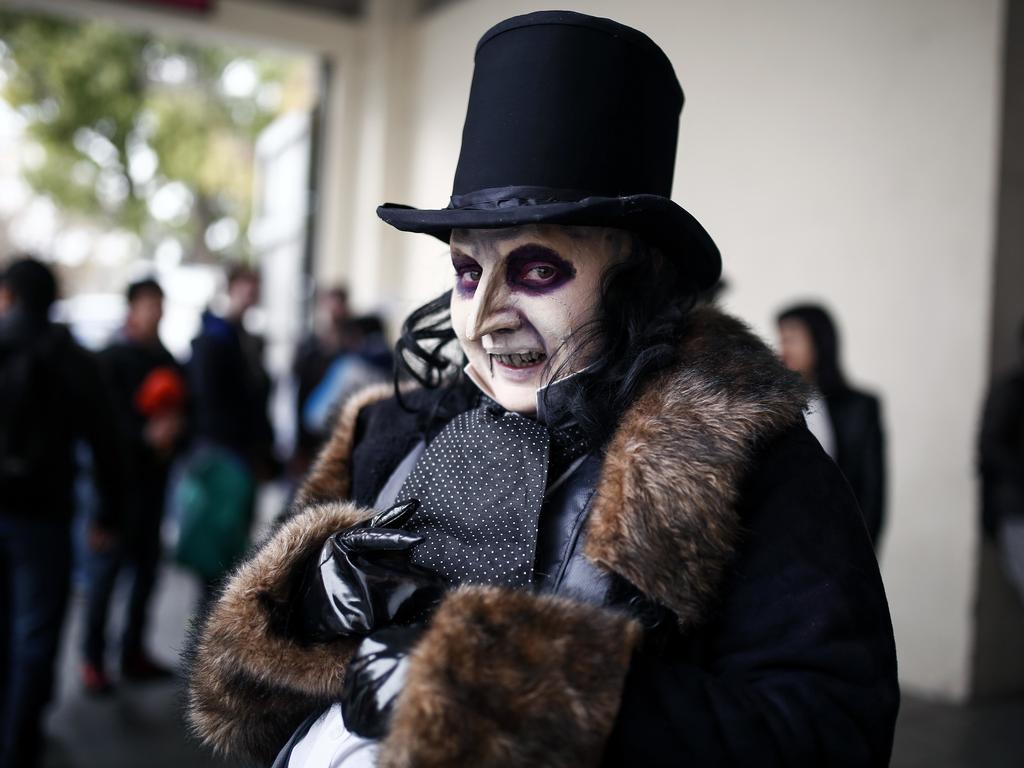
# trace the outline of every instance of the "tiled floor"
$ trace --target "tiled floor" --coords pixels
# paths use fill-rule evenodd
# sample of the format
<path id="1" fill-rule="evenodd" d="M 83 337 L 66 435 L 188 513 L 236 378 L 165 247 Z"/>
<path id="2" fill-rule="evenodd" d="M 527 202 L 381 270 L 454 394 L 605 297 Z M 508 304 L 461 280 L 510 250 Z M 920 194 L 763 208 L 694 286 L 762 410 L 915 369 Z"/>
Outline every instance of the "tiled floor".
<path id="1" fill-rule="evenodd" d="M 229 765 L 212 757 L 188 739 L 182 726 L 180 685 L 175 682 L 149 686 L 121 687 L 113 697 L 97 701 L 82 696 L 77 677 L 77 621 L 72 622 L 62 662 L 61 697 L 50 718 L 52 742 L 45 768 L 210 768 Z M 1024 768 L 1024 698 L 960 707 L 905 696 L 898 725 L 892 765 L 896 768 Z M 168 569 L 160 583 L 153 635 L 162 639 L 153 649 L 165 663 L 174 663 L 184 641 L 188 618 L 195 595 L 195 586 L 185 574 Z"/>

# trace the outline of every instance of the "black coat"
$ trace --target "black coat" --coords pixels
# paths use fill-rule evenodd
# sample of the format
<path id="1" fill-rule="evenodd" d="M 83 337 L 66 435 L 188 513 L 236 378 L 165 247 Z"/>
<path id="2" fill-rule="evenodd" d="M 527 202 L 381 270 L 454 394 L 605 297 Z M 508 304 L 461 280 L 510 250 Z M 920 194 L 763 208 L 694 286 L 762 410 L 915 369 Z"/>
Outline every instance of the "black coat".
<path id="1" fill-rule="evenodd" d="M 192 341 L 192 356 L 187 368 L 193 415 L 192 421 L 196 436 L 231 450 L 254 467 L 265 467 L 272 463 L 274 437 L 269 417 L 270 380 L 262 364 L 262 341 L 248 333 L 240 326 L 207 312 L 203 315 L 201 333 Z"/>
<path id="2" fill-rule="evenodd" d="M 0 513 L 69 522 L 74 512 L 74 485 L 77 468 L 75 452 L 77 441 L 84 441 L 91 449 L 95 484 L 100 498 L 96 521 L 108 528 L 117 528 L 123 521 L 123 502 L 119 484 L 122 452 L 114 410 L 94 356 L 76 344 L 65 327 L 44 321 L 32 321 L 15 310 L 0 318 Z"/>
<path id="3" fill-rule="evenodd" d="M 844 387 L 825 396 L 836 443 L 836 461 L 850 485 L 859 504 L 872 542 L 877 544 L 884 523 L 885 479 L 884 439 L 881 421 L 881 408 L 877 397 L 848 387 Z"/>
<path id="4" fill-rule="evenodd" d="M 994 536 L 1003 520 L 1009 516 L 1024 517 L 1024 369 L 1018 369 L 994 381 L 985 403 L 979 441 L 982 481 L 982 522 L 986 534 Z"/>
<path id="5" fill-rule="evenodd" d="M 184 370 L 166 348 L 158 341 L 151 345 L 145 345 L 120 336 L 98 354 L 98 360 L 117 418 L 117 426 L 123 447 L 122 478 L 121 484 L 124 495 L 124 523 L 122 536 L 130 542 L 139 535 L 152 539 L 154 530 L 159 528 L 162 519 L 171 457 L 157 455 L 144 436 L 148 419 L 136 408 L 136 395 L 148 375 L 160 368 L 169 368 L 184 377 Z"/>
<path id="6" fill-rule="evenodd" d="M 708 310 L 695 313 L 676 368 L 653 380 L 621 419 L 605 451 L 579 534 L 565 549 L 563 559 L 583 559 L 594 572 L 622 587 L 593 592 L 571 577 L 551 595 L 479 586 L 460 586 L 443 601 L 417 649 L 378 764 L 388 766 L 783 765 L 887 765 L 898 703 L 895 654 L 887 604 L 872 549 L 849 487 L 802 423 L 803 392 L 765 347 L 735 321 Z M 418 421 L 380 391 L 350 403 L 299 496 L 296 512 L 231 580 L 196 639 L 190 676 L 189 717 L 199 736 L 222 749 L 270 759 L 304 717 L 337 698 L 355 639 L 302 647 L 286 634 L 290 577 L 330 533 L 370 514 L 365 506 L 421 434 Z M 433 395 L 418 392 L 410 398 L 426 406 Z"/>

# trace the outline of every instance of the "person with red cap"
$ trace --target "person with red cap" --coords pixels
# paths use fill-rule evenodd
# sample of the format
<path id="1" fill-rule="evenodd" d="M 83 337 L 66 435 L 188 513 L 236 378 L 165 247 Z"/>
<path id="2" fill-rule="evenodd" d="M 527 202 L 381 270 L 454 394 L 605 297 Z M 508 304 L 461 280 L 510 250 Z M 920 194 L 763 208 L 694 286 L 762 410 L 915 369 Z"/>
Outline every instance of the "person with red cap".
<path id="1" fill-rule="evenodd" d="M 156 662 L 144 646 L 149 604 L 155 585 L 161 552 L 161 531 L 169 471 L 172 460 L 181 447 L 185 429 L 185 382 L 180 366 L 159 339 L 159 326 L 162 318 L 164 294 L 160 285 L 152 278 L 133 282 L 127 289 L 127 315 L 121 331 L 98 358 L 116 408 L 118 429 L 124 446 L 122 490 L 125 498 L 125 518 L 118 541 L 104 550 L 92 553 L 87 564 L 88 583 L 86 593 L 82 681 L 87 692 L 98 695 L 109 693 L 114 687 L 106 665 L 107 646 L 106 637 L 110 602 L 119 574 L 128 573 L 131 581 L 120 646 L 120 673 L 125 681 L 143 681 L 168 677 L 172 672 Z"/>

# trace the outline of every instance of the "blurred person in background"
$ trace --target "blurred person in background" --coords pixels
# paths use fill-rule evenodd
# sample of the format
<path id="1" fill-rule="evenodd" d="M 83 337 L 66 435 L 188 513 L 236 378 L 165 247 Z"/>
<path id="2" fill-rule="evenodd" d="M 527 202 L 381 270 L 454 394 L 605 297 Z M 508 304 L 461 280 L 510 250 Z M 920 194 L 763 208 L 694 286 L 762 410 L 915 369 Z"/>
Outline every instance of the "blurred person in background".
<path id="1" fill-rule="evenodd" d="M 156 580 L 161 551 L 161 531 L 170 465 L 182 442 L 185 429 L 185 386 L 183 370 L 158 337 L 163 312 L 164 292 L 153 278 L 133 282 L 127 289 L 127 315 L 122 329 L 99 355 L 100 367 L 114 402 L 124 453 L 123 467 L 124 523 L 117 547 L 110 551 L 94 553 L 89 559 L 82 675 L 86 691 L 100 695 L 113 689 L 106 668 L 106 631 L 110 600 L 119 574 L 128 568 L 131 582 L 120 648 L 120 670 L 123 679 L 140 681 L 168 676 L 171 672 L 155 662 L 144 646 L 148 607 Z"/>
<path id="2" fill-rule="evenodd" d="M 377 315 L 367 315 L 347 319 L 342 326 L 342 349 L 321 377 L 320 381 L 307 398 L 300 415 L 303 428 L 321 444 L 328 438 L 335 414 L 353 394 L 371 385 L 386 382 L 390 377 L 393 361 L 392 354 L 387 344 L 382 320 Z"/>
<path id="3" fill-rule="evenodd" d="M 53 694 L 56 663 L 70 585 L 71 559 L 71 523 L 74 511 L 75 444 L 83 439 L 92 451 L 95 484 L 100 498 L 100 511 L 89 527 L 88 542 L 93 550 L 109 550 L 122 517 L 116 420 L 96 360 L 74 342 L 66 329 L 49 321 L 48 312 L 58 293 L 55 278 L 47 267 L 32 258 L 19 258 L 0 277 L 0 574 L 5 650 L 2 728 L 0 763 L 4 768 L 25 768 L 38 765 L 42 749 L 41 718 Z"/>
<path id="4" fill-rule="evenodd" d="M 297 427 L 295 449 L 289 464 L 289 473 L 294 480 L 298 480 L 305 473 L 322 442 L 322 435 L 306 427 L 302 414 L 310 395 L 318 386 L 331 365 L 344 348 L 344 324 L 350 317 L 347 288 L 339 285 L 317 293 L 313 332 L 299 345 L 293 364 L 293 372 L 297 386 L 296 417 Z"/>
<path id="5" fill-rule="evenodd" d="M 247 545 L 248 533 L 254 516 L 257 482 L 275 478 L 279 467 L 274 451 L 274 437 L 269 415 L 271 382 L 263 363 L 264 341 L 244 328 L 245 317 L 260 301 L 260 276 L 248 266 L 234 266 L 227 275 L 227 311 L 222 317 L 208 310 L 203 313 L 200 334 L 192 341 L 192 356 L 187 368 L 190 397 L 193 409 L 194 448 L 185 463 L 182 479 L 174 499 L 181 522 L 177 559 L 200 576 L 204 600 Z"/>
<path id="6" fill-rule="evenodd" d="M 781 355 L 785 365 L 799 375 L 814 390 L 805 416 L 809 428 L 825 450 L 836 462 L 850 484 L 859 503 L 871 539 L 877 550 L 885 516 L 884 503 L 886 486 L 884 444 L 880 403 L 876 396 L 853 388 L 848 384 L 840 364 L 839 336 L 830 314 L 818 304 L 793 305 L 777 315 Z"/>
<path id="7" fill-rule="evenodd" d="M 1014 367 L 994 380 L 985 402 L 979 441 L 982 484 L 982 522 L 984 534 L 1000 546 L 1005 570 L 1020 596 L 1024 601 L 1024 322 L 1020 330 L 1020 358 Z"/>
<path id="8" fill-rule="evenodd" d="M 244 322 L 247 313 L 259 304 L 261 285 L 260 275 L 248 266 L 233 266 L 227 275 L 227 309 L 222 317 L 208 310 L 202 314 L 200 334 L 192 341 L 192 356 L 188 366 L 190 388 L 193 398 L 196 436 L 231 450 L 246 462 L 260 478 L 272 477 L 277 472 L 273 449 L 274 437 L 269 415 L 271 381 L 264 367 L 264 340 L 246 330 Z"/>

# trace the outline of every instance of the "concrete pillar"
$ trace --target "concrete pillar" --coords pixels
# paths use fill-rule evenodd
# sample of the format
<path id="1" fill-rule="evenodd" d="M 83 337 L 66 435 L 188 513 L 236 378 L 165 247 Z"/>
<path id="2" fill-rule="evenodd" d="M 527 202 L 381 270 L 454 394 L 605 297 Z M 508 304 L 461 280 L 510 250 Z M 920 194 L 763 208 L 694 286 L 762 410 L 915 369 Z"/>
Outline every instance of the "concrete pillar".
<path id="1" fill-rule="evenodd" d="M 333 180 L 345 190 L 330 196 L 336 205 L 321 210 L 321 226 L 325 228 L 320 250 L 318 275 L 343 278 L 349 285 L 355 310 L 386 309 L 392 302 L 402 274 L 397 235 L 379 220 L 374 211 L 381 202 L 401 199 L 405 187 L 410 115 L 408 84 L 415 37 L 412 32 L 414 9 L 413 0 L 374 0 L 368 4 L 354 55 L 345 56 L 334 75 L 340 106 L 331 107 L 336 125 L 340 126 L 347 162 L 332 166 Z M 326 228 L 337 230 L 329 234 Z"/>

